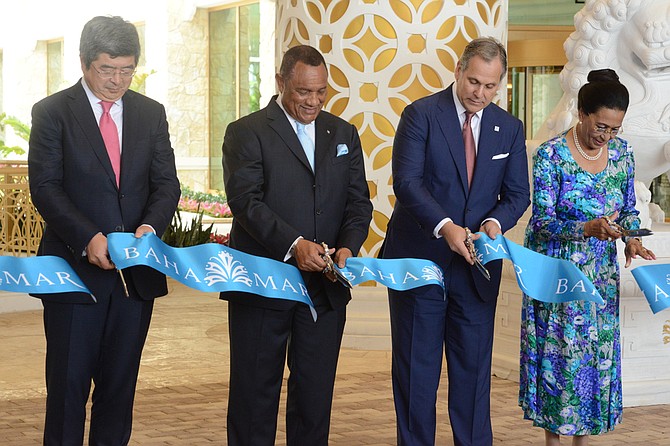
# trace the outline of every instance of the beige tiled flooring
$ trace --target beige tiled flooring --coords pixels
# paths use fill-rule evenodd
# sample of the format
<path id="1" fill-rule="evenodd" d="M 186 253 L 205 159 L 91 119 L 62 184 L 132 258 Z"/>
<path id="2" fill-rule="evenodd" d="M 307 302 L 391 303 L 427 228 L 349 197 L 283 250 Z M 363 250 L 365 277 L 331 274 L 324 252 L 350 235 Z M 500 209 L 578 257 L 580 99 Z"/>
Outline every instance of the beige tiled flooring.
<path id="1" fill-rule="evenodd" d="M 151 328 L 144 352 L 136 400 L 132 445 L 225 445 L 228 362 L 226 304 L 218 300 L 216 295 L 193 292 L 178 284 L 174 284 L 170 296 L 157 300 Z M 0 314 L 0 446 L 40 445 L 45 391 L 43 382 L 44 343 L 40 310 L 17 313 Z M 395 427 L 390 378 L 390 352 L 342 349 L 334 398 L 330 445 L 395 445 Z M 623 423 L 615 431 L 592 439 L 591 445 L 642 445 L 651 446 L 670 445 L 670 406 L 626 407 Z M 543 445 L 543 433 L 524 420 L 516 403 L 517 383 L 493 377 L 492 416 L 494 427 L 494 445 Z M 452 445 L 446 410 L 446 385 L 439 392 L 437 445 Z M 283 429 L 283 413 L 280 413 L 277 445 L 286 444 Z"/>

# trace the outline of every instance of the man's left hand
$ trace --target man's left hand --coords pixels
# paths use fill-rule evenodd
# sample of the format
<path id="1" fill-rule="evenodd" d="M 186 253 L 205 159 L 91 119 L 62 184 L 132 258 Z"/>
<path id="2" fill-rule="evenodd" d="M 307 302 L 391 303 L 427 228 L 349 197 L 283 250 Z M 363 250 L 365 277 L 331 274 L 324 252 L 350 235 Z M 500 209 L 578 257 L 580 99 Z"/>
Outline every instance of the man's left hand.
<path id="1" fill-rule="evenodd" d="M 343 247 L 338 249 L 337 250 L 333 258 L 334 262 L 337 264 L 339 268 L 344 268 L 346 263 L 346 259 L 353 256 L 352 252 L 349 248 Z"/>
<path id="2" fill-rule="evenodd" d="M 494 239 L 500 234 L 502 234 L 501 228 L 493 220 L 487 220 L 480 228 L 480 232 L 484 232 L 489 238 Z"/>
<path id="3" fill-rule="evenodd" d="M 149 233 L 154 233 L 155 235 L 155 232 L 151 226 L 144 224 L 143 224 L 136 229 L 134 236 L 138 238 L 142 237 L 144 234 Z"/>

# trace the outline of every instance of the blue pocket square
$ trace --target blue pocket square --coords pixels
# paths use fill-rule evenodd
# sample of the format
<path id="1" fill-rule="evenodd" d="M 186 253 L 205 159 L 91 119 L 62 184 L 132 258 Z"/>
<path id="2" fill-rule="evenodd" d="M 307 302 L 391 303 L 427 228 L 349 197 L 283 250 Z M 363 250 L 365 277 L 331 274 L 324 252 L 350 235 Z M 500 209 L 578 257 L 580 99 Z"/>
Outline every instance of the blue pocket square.
<path id="1" fill-rule="evenodd" d="M 348 154 L 348 146 L 345 144 L 338 144 L 337 147 L 337 153 L 336 155 L 337 157 Z"/>

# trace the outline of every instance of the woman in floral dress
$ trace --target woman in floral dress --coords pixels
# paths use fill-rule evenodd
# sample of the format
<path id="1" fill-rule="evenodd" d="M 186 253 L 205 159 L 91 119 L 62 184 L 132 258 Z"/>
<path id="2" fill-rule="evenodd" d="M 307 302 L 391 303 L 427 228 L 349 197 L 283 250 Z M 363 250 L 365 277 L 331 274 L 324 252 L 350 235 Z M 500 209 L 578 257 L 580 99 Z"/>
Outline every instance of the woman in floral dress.
<path id="1" fill-rule="evenodd" d="M 526 233 L 525 246 L 546 255 L 571 261 L 594 283 L 606 304 L 602 305 L 581 301 L 558 304 L 540 302 L 524 295 L 521 324 L 520 403 L 526 418 L 545 430 L 546 446 L 559 445 L 561 435 L 573 436 L 573 445 L 587 445 L 589 436 L 611 431 L 622 419 L 622 403 L 619 322 L 619 268 L 615 241 L 623 235 L 610 222 L 615 222 L 627 230 L 640 227 L 635 205 L 633 152 L 625 140 L 617 137 L 628 105 L 628 93 L 613 70 L 597 70 L 589 73 L 588 82 L 578 93 L 579 124 L 538 147 L 533 159 L 534 188 L 532 214 Z M 637 255 L 649 260 L 656 258 L 653 253 L 643 247 L 639 238 L 625 238 L 626 268 Z"/>

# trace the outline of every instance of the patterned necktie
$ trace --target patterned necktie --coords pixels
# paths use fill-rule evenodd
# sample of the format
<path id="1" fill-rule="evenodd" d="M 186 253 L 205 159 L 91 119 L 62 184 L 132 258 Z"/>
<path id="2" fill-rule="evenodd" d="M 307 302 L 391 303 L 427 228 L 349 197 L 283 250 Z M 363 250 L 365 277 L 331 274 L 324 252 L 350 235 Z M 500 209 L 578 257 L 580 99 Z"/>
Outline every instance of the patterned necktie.
<path id="1" fill-rule="evenodd" d="M 314 164 L 315 148 L 314 143 L 306 132 L 306 125 L 296 121 L 297 127 L 297 135 L 300 142 L 302 146 L 306 156 L 313 171 L 314 171 Z"/>
<path id="2" fill-rule="evenodd" d="M 475 143 L 471 126 L 471 120 L 473 113 L 466 111 L 466 117 L 462 131 L 465 149 L 465 154 L 468 179 L 468 186 L 471 187 L 476 160 L 476 154 Z"/>
<path id="3" fill-rule="evenodd" d="M 99 125 L 100 131 L 106 147 L 108 155 L 112 165 L 115 174 L 117 187 L 119 185 L 120 171 L 120 163 L 121 159 L 120 152 L 120 147 L 117 127 L 109 112 L 111 107 L 115 103 L 106 101 L 99 101 L 103 109 L 103 113 L 100 119 Z"/>

